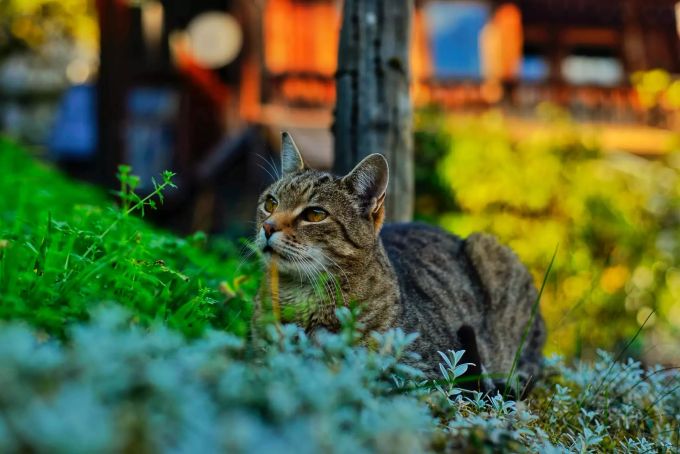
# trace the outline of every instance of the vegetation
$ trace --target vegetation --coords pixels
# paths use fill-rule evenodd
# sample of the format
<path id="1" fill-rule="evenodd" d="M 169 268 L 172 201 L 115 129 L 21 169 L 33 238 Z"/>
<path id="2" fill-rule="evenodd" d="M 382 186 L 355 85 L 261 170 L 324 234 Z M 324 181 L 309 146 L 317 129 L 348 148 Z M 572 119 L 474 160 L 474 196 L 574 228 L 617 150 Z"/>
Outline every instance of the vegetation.
<path id="1" fill-rule="evenodd" d="M 212 329 L 190 342 L 159 324 L 143 330 L 135 321 L 135 316 L 116 307 L 100 308 L 88 324 L 71 327 L 68 343 L 39 340 L 41 335 L 18 323 L 0 326 L 0 452 L 29 451 L 76 453 L 121 451 L 140 452 L 382 452 L 386 453 L 439 452 L 595 452 L 677 452 L 680 405 L 680 376 L 664 369 L 643 370 L 637 362 L 619 364 L 605 354 L 591 367 L 566 368 L 554 360 L 550 368 L 556 376 L 542 386 L 528 403 L 517 403 L 503 398 L 462 391 L 455 386 L 466 365 L 457 363 L 463 352 L 449 352 L 443 358 L 443 377 L 437 385 L 419 380 L 417 371 L 403 364 L 406 346 L 413 338 L 397 330 L 374 336 L 376 348 L 371 350 L 353 344 L 356 337 L 350 327 L 336 335 L 323 335 L 314 343 L 293 325 L 270 330 L 270 340 L 261 348 L 249 349 L 240 338 Z M 351 327 L 351 314 L 343 308 L 338 315 Z"/>
<path id="2" fill-rule="evenodd" d="M 162 192 L 173 186 L 169 172 L 147 198 L 135 195 L 136 178 L 124 166 L 119 176 L 122 184 L 115 206 L 104 194 L 88 186 L 71 182 L 55 171 L 28 158 L 19 148 L 5 141 L 1 144 L 0 219 L 0 318 L 0 388 L 0 452 L 145 452 L 168 451 L 203 452 L 449 452 L 453 451 L 608 452 L 677 452 L 680 438 L 680 376 L 674 368 L 644 368 L 638 361 L 618 362 L 628 351 L 622 348 L 615 357 L 601 352 L 595 362 L 566 366 L 557 358 L 550 359 L 546 377 L 526 402 L 515 402 L 498 395 L 482 395 L 457 388 L 467 365 L 459 363 L 463 352 L 442 352 L 442 377 L 435 381 L 424 381 L 421 372 L 406 365 L 407 346 L 415 337 L 397 330 L 375 336 L 370 349 L 357 344 L 356 319 L 348 309 L 338 310 L 344 328 L 337 334 L 323 334 L 314 343 L 294 326 L 271 327 L 268 338 L 255 345 L 243 340 L 258 274 L 247 260 L 240 268 L 235 249 L 220 241 L 208 243 L 201 234 L 183 240 L 147 225 L 133 215 L 162 202 Z"/>
<path id="3" fill-rule="evenodd" d="M 199 233 L 183 239 L 149 226 L 133 214 L 147 210 L 162 202 L 162 192 L 171 185 L 171 174 L 166 174 L 154 193 L 142 200 L 133 191 L 138 182 L 124 166 L 121 170 L 121 190 L 116 194 L 121 202 L 116 206 L 101 192 L 87 185 L 72 182 L 53 170 L 32 160 L 21 150 L 5 140 L 0 145 L 0 167 L 4 170 L 0 183 L 0 270 L 0 319 L 23 319 L 48 333 L 62 335 L 65 326 L 72 321 L 87 318 L 89 307 L 98 302 L 114 301 L 129 307 L 142 324 L 158 320 L 188 335 L 198 335 L 210 324 L 243 336 L 246 332 L 252 297 L 258 285 L 251 262 L 241 262 L 238 250 L 224 241 L 214 241 L 208 246 L 205 235 Z"/>
<path id="4" fill-rule="evenodd" d="M 579 356 L 583 349 L 592 356 L 597 347 L 613 348 L 622 345 L 647 320 L 643 333 L 631 347 L 633 355 L 657 358 L 668 362 L 677 360 L 677 351 L 672 351 L 680 332 L 680 153 L 670 151 L 664 159 L 648 160 L 625 154 L 606 153 L 599 147 L 596 134 L 588 135 L 571 123 L 563 113 L 548 105 L 539 110 L 546 127 L 519 138 L 499 113 L 492 112 L 481 117 L 463 118 L 424 113 L 418 118 L 416 139 L 417 159 L 417 210 L 420 216 L 463 236 L 478 230 L 493 232 L 513 248 L 532 271 L 538 284 L 555 248 L 559 249 L 553 272 L 540 304 L 548 323 L 549 351 Z"/>

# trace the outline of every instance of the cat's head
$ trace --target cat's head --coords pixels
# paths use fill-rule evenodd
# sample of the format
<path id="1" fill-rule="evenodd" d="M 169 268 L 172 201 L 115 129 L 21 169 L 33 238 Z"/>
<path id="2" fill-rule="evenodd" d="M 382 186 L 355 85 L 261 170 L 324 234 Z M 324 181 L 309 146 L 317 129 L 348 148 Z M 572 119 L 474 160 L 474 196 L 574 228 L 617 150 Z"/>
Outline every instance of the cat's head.
<path id="1" fill-rule="evenodd" d="M 258 202 L 256 220 L 256 245 L 267 263 L 275 253 L 278 257 L 279 269 L 283 272 L 332 272 L 332 268 L 362 256 L 375 248 L 379 231 L 383 221 L 385 193 L 388 182 L 388 164 L 381 154 L 373 154 L 365 158 L 346 176 L 338 177 L 326 172 L 306 168 L 301 155 L 290 134 L 283 132 L 282 137 L 281 166 L 282 176 L 262 193 Z"/>

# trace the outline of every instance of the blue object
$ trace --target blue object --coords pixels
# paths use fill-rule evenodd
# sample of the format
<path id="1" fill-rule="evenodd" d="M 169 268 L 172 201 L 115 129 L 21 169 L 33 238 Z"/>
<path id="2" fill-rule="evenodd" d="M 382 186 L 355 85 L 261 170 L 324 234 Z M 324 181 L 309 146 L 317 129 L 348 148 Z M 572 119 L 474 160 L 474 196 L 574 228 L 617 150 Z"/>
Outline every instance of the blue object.
<path id="1" fill-rule="evenodd" d="M 479 45 L 480 32 L 489 19 L 490 10 L 487 4 L 474 1 L 446 2 L 442 1 L 434 1 L 426 4 L 425 10 L 426 18 L 430 32 L 430 42 L 434 76 L 438 78 L 455 78 L 482 79 Z"/>
<path id="2" fill-rule="evenodd" d="M 57 160 L 68 159 L 87 159 L 93 157 L 97 144 L 96 101 L 96 94 L 94 86 L 90 84 L 72 86 L 68 89 L 62 98 L 58 108 L 53 129 L 48 141 L 48 147 L 53 158 Z"/>
<path id="3" fill-rule="evenodd" d="M 550 70 L 549 66 L 545 58 L 537 55 L 525 55 L 522 59 L 520 71 L 520 78 L 527 81 L 536 82 L 542 81 L 548 78 Z"/>
<path id="4" fill-rule="evenodd" d="M 131 90 L 126 101 L 126 116 L 124 126 L 124 160 L 132 166 L 134 173 L 140 177 L 141 182 L 139 187 L 141 191 L 153 191 L 151 180 L 158 177 L 164 170 L 172 168 L 176 145 L 176 133 L 180 103 L 180 96 L 174 89 L 159 87 L 136 87 Z"/>

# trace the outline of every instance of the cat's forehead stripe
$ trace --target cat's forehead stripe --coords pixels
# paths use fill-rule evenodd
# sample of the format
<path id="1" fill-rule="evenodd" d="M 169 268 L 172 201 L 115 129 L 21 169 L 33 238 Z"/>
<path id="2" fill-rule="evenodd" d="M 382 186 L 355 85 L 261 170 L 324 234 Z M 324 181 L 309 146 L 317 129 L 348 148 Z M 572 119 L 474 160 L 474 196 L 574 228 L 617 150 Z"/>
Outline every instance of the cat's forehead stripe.
<path id="1" fill-rule="evenodd" d="M 321 187 L 321 183 L 318 179 L 310 180 L 302 195 L 306 199 L 311 201 L 311 200 L 315 199 L 319 189 Z"/>
<path id="2" fill-rule="evenodd" d="M 278 185 L 274 189 L 280 197 L 287 197 L 293 199 L 303 198 L 309 200 L 314 199 L 319 189 L 327 183 L 334 181 L 334 178 L 329 174 L 325 172 L 315 172 L 303 172 L 289 177 L 279 181 Z"/>

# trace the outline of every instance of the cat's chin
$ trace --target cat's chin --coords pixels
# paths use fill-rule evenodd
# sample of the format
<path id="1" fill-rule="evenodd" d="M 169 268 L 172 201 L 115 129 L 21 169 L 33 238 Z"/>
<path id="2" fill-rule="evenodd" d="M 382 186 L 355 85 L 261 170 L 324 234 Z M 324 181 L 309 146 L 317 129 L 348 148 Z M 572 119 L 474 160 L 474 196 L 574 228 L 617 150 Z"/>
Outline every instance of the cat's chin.
<path id="1" fill-rule="evenodd" d="M 265 245 L 261 250 L 261 256 L 263 260 L 267 265 L 271 262 L 272 258 L 274 258 L 278 261 L 287 261 L 286 257 L 284 257 L 281 253 L 276 250 L 270 245 Z"/>
<path id="2" fill-rule="evenodd" d="M 262 256 L 265 262 L 269 264 L 274 257 L 277 262 L 286 263 L 292 263 L 292 261 L 285 255 L 277 251 L 271 246 L 267 245 L 262 250 Z"/>
<path id="3" fill-rule="evenodd" d="M 269 269 L 272 263 L 272 258 L 276 261 L 278 270 L 280 274 L 285 275 L 289 275 L 296 276 L 300 274 L 300 270 L 294 261 L 270 248 L 269 250 L 263 250 L 262 255 L 262 260 L 265 268 Z"/>

